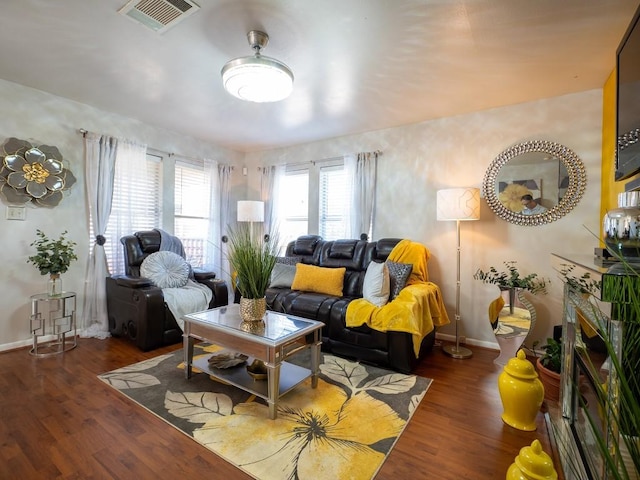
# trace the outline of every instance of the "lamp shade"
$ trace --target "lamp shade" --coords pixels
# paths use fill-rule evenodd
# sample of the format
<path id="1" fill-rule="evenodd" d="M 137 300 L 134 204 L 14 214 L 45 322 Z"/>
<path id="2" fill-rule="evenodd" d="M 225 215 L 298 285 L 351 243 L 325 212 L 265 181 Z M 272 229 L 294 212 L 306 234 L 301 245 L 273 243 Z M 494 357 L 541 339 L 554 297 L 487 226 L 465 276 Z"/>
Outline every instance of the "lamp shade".
<path id="1" fill-rule="evenodd" d="M 451 188 L 437 191 L 437 221 L 443 221 L 458 220 L 462 221 L 477 220 L 480 218 L 480 192 L 479 188 Z"/>
<path id="2" fill-rule="evenodd" d="M 264 202 L 260 201 L 238 201 L 237 206 L 237 222 L 264 222 Z"/>

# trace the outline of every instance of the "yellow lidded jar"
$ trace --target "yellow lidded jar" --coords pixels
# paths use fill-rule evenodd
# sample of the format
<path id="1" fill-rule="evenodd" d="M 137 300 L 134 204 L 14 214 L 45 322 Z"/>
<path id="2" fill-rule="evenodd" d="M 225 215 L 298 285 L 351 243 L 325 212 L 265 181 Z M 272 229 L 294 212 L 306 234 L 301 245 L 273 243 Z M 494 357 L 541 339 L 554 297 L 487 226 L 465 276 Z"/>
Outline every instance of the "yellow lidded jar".
<path id="1" fill-rule="evenodd" d="M 508 361 L 498 379 L 498 386 L 503 408 L 502 420 L 508 425 L 514 428 L 525 431 L 536 431 L 536 418 L 544 398 L 544 388 L 532 363 L 527 360 L 524 350 L 520 349 L 515 356 Z"/>

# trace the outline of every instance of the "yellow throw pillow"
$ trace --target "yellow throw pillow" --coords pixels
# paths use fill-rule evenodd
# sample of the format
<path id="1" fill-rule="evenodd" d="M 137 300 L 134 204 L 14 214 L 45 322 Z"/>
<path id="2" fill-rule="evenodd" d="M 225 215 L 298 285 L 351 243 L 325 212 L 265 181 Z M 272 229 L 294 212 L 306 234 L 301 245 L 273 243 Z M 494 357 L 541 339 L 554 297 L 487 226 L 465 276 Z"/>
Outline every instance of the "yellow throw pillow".
<path id="1" fill-rule="evenodd" d="M 290 289 L 324 294 L 342 297 L 343 293 L 343 285 L 346 267 L 336 268 L 328 268 L 298 263 L 296 266 L 296 273 Z"/>

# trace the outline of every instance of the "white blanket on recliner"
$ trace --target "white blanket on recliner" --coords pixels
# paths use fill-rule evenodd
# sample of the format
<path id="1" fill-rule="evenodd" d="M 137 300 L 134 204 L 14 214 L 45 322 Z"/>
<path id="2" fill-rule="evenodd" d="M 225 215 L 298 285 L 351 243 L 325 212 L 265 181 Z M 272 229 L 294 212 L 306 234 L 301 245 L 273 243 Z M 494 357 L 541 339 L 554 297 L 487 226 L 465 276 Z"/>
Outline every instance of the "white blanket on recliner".
<path id="1" fill-rule="evenodd" d="M 206 286 L 189 279 L 185 286 L 178 288 L 162 288 L 165 302 L 173 315 L 180 328 L 184 331 L 184 324 L 183 315 L 200 311 L 207 309 L 213 295 L 212 291 Z"/>

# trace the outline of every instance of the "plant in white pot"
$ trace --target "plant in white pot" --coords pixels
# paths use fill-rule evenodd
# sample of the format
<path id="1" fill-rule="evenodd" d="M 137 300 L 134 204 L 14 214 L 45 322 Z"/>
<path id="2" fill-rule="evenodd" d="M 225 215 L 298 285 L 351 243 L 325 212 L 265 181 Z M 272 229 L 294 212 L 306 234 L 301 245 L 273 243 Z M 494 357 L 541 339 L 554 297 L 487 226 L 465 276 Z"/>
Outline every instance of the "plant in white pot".
<path id="1" fill-rule="evenodd" d="M 67 231 L 62 232 L 57 240 L 50 239 L 44 232 L 38 229 L 36 231 L 37 239 L 29 245 L 36 247 L 36 254 L 28 257 L 27 262 L 36 266 L 42 275 L 49 274 L 48 292 L 49 296 L 59 296 L 62 292 L 62 286 L 60 275 L 67 271 L 72 261 L 78 260 L 74 250 L 76 243 L 66 238 Z"/>
<path id="2" fill-rule="evenodd" d="M 271 279 L 271 274 L 275 264 L 279 248 L 277 235 L 253 236 L 250 224 L 240 224 L 236 229 L 230 229 L 229 238 L 228 258 L 235 280 L 235 286 L 240 293 L 240 314 L 244 321 L 262 321 L 266 311 L 266 302 L 265 295 Z"/>

